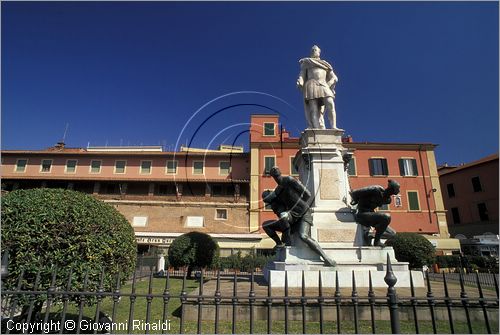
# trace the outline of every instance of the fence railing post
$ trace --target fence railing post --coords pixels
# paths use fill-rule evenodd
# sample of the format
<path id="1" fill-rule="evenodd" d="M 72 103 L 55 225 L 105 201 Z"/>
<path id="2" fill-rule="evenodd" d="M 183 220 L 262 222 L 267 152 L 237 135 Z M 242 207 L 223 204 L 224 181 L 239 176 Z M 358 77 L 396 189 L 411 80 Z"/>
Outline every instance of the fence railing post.
<path id="1" fill-rule="evenodd" d="M 335 291 L 334 298 L 335 296 L 336 314 L 336 319 L 337 333 L 340 334 L 341 332 L 340 312 L 341 300 L 340 286 L 339 285 L 338 271 L 336 271 L 335 276 Z"/>
<path id="2" fill-rule="evenodd" d="M 419 327 L 428 326 L 430 322 L 419 322 L 418 318 L 432 320 L 432 332 L 437 333 L 439 329 L 437 320 L 448 321 L 450 332 L 455 333 L 454 321 L 451 314 L 456 312 L 455 319 L 464 314 L 470 334 L 477 323 L 484 322 L 486 331 L 493 334 L 496 329 L 491 320 L 491 313 L 498 310 L 498 297 L 491 297 L 494 293 L 493 288 L 487 295 L 483 292 L 484 280 L 478 273 L 470 275 L 475 277 L 479 297 L 469 297 L 465 291 L 465 277 L 460 272 L 453 276 L 460 280 L 460 298 L 456 297 L 457 292 L 448 291 L 448 275 L 441 274 L 444 288 L 444 297 L 435 298 L 431 285 L 432 275 L 426 273 L 427 294 L 416 295 L 411 271 L 409 279 L 411 296 L 398 297 L 395 286 L 398 280 L 393 270 L 390 258 L 387 254 L 387 265 L 384 280 L 387 285 L 386 303 L 378 300 L 385 297 L 375 295 L 371 272 L 368 272 L 369 280 L 368 297 L 360 296 L 357 286 L 356 273 L 352 272 L 352 295 L 341 295 L 338 272 L 335 272 L 335 291 L 333 295 L 325 293 L 322 272 L 318 271 L 318 295 L 313 295 L 307 291 L 305 273 L 302 271 L 302 284 L 293 291 L 289 292 L 288 272 L 285 272 L 284 294 L 272 291 L 271 285 L 267 285 L 267 294 L 254 286 L 257 282 L 254 273 L 250 271 L 250 290 L 247 296 L 239 295 L 244 278 L 235 273 L 232 280 L 224 282 L 225 287 L 221 290 L 221 271 L 217 271 L 215 295 L 207 295 L 203 280 L 207 273 L 202 269 L 198 293 L 188 293 L 196 291 L 187 282 L 187 268 L 183 272 L 182 278 L 176 280 L 174 288 L 170 288 L 170 271 L 167 275 L 163 292 L 157 292 L 151 271 L 149 277 L 149 283 L 137 281 L 138 272 L 134 272 L 132 282 L 122 286 L 119 273 L 115 279 L 116 287 L 104 286 L 105 270 L 101 271 L 98 287 L 95 278 L 98 273 L 86 272 L 84 278 L 80 279 L 81 273 L 70 272 L 65 284 L 56 285 L 57 272 L 53 271 L 51 285 L 47 291 L 43 289 L 40 270 L 33 282 L 33 274 L 23 279 L 23 272 L 17 282 L 17 290 L 2 288 L 2 298 L 12 299 L 10 307 L 10 318 L 14 317 L 17 304 L 24 303 L 24 321 L 28 324 L 42 321 L 47 324 L 52 318 L 51 307 L 61 304 L 62 308 L 61 321 L 65 321 L 69 302 L 78 298 L 78 324 L 92 311 L 87 308 L 87 302 L 96 302 L 93 322 L 101 324 L 108 322 L 128 322 L 128 330 L 133 331 L 132 321 L 137 317 L 149 324 L 155 315 L 162 314 L 160 310 L 156 311 L 154 306 L 163 304 L 163 323 L 170 317 L 168 308 L 170 301 L 180 301 L 180 315 L 175 312 L 171 317 L 178 317 L 179 333 L 193 332 L 197 321 L 196 333 L 204 333 L 203 328 L 209 328 L 203 317 L 215 306 L 215 333 L 226 332 L 221 330 L 220 319 L 228 326 L 231 320 L 231 333 L 246 331 L 241 321 L 246 320 L 246 307 L 249 307 L 250 333 L 254 333 L 257 324 L 265 325 L 267 307 L 267 332 L 272 334 L 272 328 L 281 329 L 282 314 L 284 310 L 284 333 L 295 332 L 302 317 L 302 332 L 306 333 L 317 325 L 309 322 L 319 317 L 319 333 L 337 332 L 341 333 L 342 320 L 352 321 L 355 333 L 362 331 L 360 321 L 365 319 L 365 308 L 370 307 L 372 333 L 376 333 L 376 317 L 380 316 L 378 306 L 385 310 L 385 317 L 388 307 L 392 334 L 401 332 L 401 318 L 415 324 L 415 333 L 419 333 Z M 120 299 L 129 297 L 128 320 L 121 320 L 127 316 L 117 316 Z M 101 312 L 109 312 L 112 307 L 112 319 L 101 317 Z M 46 308 L 36 316 L 37 302 Z M 75 280 L 83 280 L 83 290 L 77 288 Z M 279 301 L 275 305 L 277 313 L 272 312 L 273 300 Z M 476 320 L 482 311 L 484 319 Z M 135 310 L 142 305 L 142 314 Z M 342 308 L 349 312 L 341 316 Z M 70 329 L 59 329 L 60 334 Z M 76 327 L 77 334 L 84 330 Z M 222 314 L 219 309 L 227 306 Z M 290 322 L 293 316 L 298 322 Z M 448 320 L 443 315 L 448 311 Z M 92 327 L 91 331 L 97 332 L 97 328 Z M 232 296 L 229 290 L 232 283 Z M 164 333 L 169 329 L 161 328 Z M 329 314 L 322 315 L 328 309 Z M 410 315 L 413 309 L 413 321 Z M 182 281 L 182 288 L 177 287 Z M 84 319 L 91 321 L 91 316 Z"/>
<path id="3" fill-rule="evenodd" d="M 469 306 L 468 297 L 464 287 L 464 283 L 463 276 L 462 272 L 459 272 L 460 284 L 461 290 L 460 295 L 463 307 L 465 312 L 467 324 L 469 332 L 469 334 L 472 334 L 472 327 L 470 315 L 469 310 Z"/>
<path id="4" fill-rule="evenodd" d="M 398 300 L 395 287 L 394 287 L 397 281 L 397 279 L 393 272 L 392 267 L 390 260 L 389 254 L 387 254 L 387 269 L 386 274 L 384 278 L 385 283 L 388 285 L 387 298 L 389 308 L 391 325 L 391 329 L 393 334 L 400 334 L 400 325 L 398 305 Z"/>
<path id="5" fill-rule="evenodd" d="M 256 295 L 254 289 L 254 270 L 252 269 L 250 280 L 249 302 L 250 314 L 250 326 L 249 333 L 252 334 L 254 333 L 254 309 L 255 297 Z"/>
<path id="6" fill-rule="evenodd" d="M 442 274 L 444 286 L 445 298 L 445 303 L 447 307 L 449 323 L 450 327 L 450 331 L 453 335 L 455 332 L 451 306 L 452 306 L 452 302 L 450 298 L 446 277 L 444 271 Z"/>
<path id="7" fill-rule="evenodd" d="M 233 280 L 233 286 L 232 307 L 232 333 L 234 334 L 236 333 L 236 329 L 237 323 L 236 324 L 237 316 L 237 308 L 239 300 L 238 299 L 238 279 L 236 270 L 235 269 Z"/>
<path id="8" fill-rule="evenodd" d="M 219 312 L 221 300 L 220 281 L 220 270 L 218 270 L 217 273 L 216 284 L 216 288 L 214 296 L 215 310 L 214 330 L 215 334 L 219 334 Z"/>
<path id="9" fill-rule="evenodd" d="M 432 291 L 430 280 L 428 276 L 427 277 L 427 282 L 426 280 L 427 286 L 427 303 L 428 303 L 431 316 L 432 325 L 433 329 L 433 333 L 437 333 L 435 313 L 435 305 L 434 295 Z"/>
<path id="10" fill-rule="evenodd" d="M 354 322 L 354 330 L 357 335 L 359 333 L 358 314 L 358 295 L 356 285 L 355 277 L 355 273 L 356 272 L 352 271 L 352 288 L 351 301 L 353 306 Z"/>
<path id="11" fill-rule="evenodd" d="M 375 334 L 376 332 L 375 313 L 375 293 L 374 293 L 372 280 L 371 271 L 369 271 L 369 281 L 368 300 L 370 305 L 370 309 L 371 323 L 372 333 Z"/>

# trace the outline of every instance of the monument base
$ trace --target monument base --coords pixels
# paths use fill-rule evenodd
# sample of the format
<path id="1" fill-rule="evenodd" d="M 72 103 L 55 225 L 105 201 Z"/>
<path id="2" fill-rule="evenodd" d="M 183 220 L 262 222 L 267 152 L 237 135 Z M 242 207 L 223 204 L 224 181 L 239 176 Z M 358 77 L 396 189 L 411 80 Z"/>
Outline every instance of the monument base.
<path id="1" fill-rule="evenodd" d="M 419 271 L 410 271 L 407 263 L 397 261 L 392 247 L 363 247 L 363 228 L 356 222 L 351 202 L 349 179 L 346 164 L 353 153 L 342 146 L 343 129 L 306 129 L 300 136 L 300 148 L 293 161 L 298 170 L 301 183 L 308 189 L 311 195 L 310 204 L 313 220 L 310 232 L 311 238 L 317 241 L 327 256 L 338 263 L 335 267 L 325 266 L 323 260 L 306 244 L 296 234 L 292 235 L 292 247 L 286 247 L 279 251 L 276 260 L 267 264 L 264 270 L 264 276 L 271 287 L 285 287 L 285 273 L 290 287 L 301 287 L 303 280 L 306 287 L 318 287 L 320 275 L 323 287 L 335 287 L 337 274 L 340 287 L 352 287 L 352 279 L 354 274 L 357 287 L 369 287 L 369 274 L 371 274 L 373 287 L 387 287 L 385 281 L 387 256 L 390 258 L 393 272 L 397 279 L 396 287 L 410 287 L 410 274 L 415 287 L 424 287 L 423 273 Z"/>
<path id="2" fill-rule="evenodd" d="M 338 263 L 335 267 L 326 266 L 319 256 L 310 249 L 292 246 L 283 248 L 278 251 L 276 260 L 269 262 L 264 269 L 264 277 L 270 286 L 276 288 L 283 288 L 285 284 L 285 273 L 287 273 L 288 287 L 301 287 L 303 275 L 305 287 L 318 287 L 320 272 L 323 287 L 335 287 L 336 283 L 335 277 L 338 272 L 339 287 L 352 287 L 352 277 L 354 273 L 357 287 L 369 287 L 369 273 L 371 273 L 373 287 L 388 287 L 384 280 L 387 267 L 386 263 L 388 254 L 391 260 L 392 270 L 397 279 L 396 287 L 410 287 L 410 272 L 413 280 L 414 287 L 424 287 L 424 279 L 422 271 L 409 271 L 407 262 L 399 262 L 395 259 L 393 247 L 350 247 L 322 248 L 326 253 Z"/>

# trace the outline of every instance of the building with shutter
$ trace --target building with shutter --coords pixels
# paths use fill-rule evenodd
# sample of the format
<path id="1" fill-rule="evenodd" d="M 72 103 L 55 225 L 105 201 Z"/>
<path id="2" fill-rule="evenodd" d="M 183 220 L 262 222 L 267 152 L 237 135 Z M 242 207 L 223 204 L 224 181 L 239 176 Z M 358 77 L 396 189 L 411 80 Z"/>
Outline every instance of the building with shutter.
<path id="1" fill-rule="evenodd" d="M 262 238 L 258 232 L 250 232 L 248 224 L 248 201 L 249 179 L 248 167 L 249 157 L 241 148 L 222 146 L 217 150 L 201 150 L 182 148 L 180 152 L 164 152 L 161 147 L 106 147 L 66 148 L 62 142 L 54 147 L 43 150 L 2 150 L 2 191 L 42 187 L 71 189 L 90 194 L 113 206 L 127 218 L 134 229 L 140 253 L 149 253 L 156 249 L 167 248 L 177 236 L 190 231 L 200 231 L 210 234 L 218 241 L 222 255 L 229 255 L 235 250 L 244 249 L 249 250 Z"/>
<path id="2" fill-rule="evenodd" d="M 449 238 L 446 215 L 443 202 L 434 152 L 436 145 L 428 143 L 390 143 L 356 142 L 350 137 L 345 137 L 344 146 L 354 152 L 348 168 L 350 188 L 355 189 L 371 185 L 380 185 L 386 187 L 388 179 L 394 179 L 401 184 L 401 193 L 394 197 L 391 204 L 379 209 L 390 214 L 392 218 L 391 227 L 398 232 L 416 232 L 428 238 L 438 250 L 438 254 L 449 254 L 460 249 L 458 240 Z M 273 165 L 278 165 L 283 173 L 298 177 L 298 173 L 292 163 L 299 148 L 299 138 L 290 136 L 289 132 L 280 123 L 278 115 L 252 115 L 250 133 L 250 223 L 251 229 L 260 229 L 262 223 L 275 217 L 274 213 L 265 207 L 261 199 L 262 192 L 277 186 L 268 172 Z M 270 248 L 275 244 L 260 230 L 264 237 L 258 248 Z"/>
<path id="3" fill-rule="evenodd" d="M 444 195 L 444 202 L 447 213 L 448 228 L 451 236 L 459 238 L 465 252 L 472 254 L 494 255 L 498 256 L 499 212 L 499 166 L 497 153 L 469 163 L 458 166 L 450 166 L 446 165 L 439 167 L 440 182 Z"/>
<path id="4" fill-rule="evenodd" d="M 200 231 L 210 234 L 218 241 L 223 257 L 237 251 L 268 250 L 274 245 L 261 228 L 262 222 L 275 218 L 275 213 L 264 207 L 261 197 L 262 191 L 276 188 L 274 180 L 269 175 L 270 168 L 277 165 L 285 175 L 299 176 L 292 162 L 299 148 L 299 138 L 291 136 L 280 122 L 278 115 L 251 115 L 249 152 L 243 152 L 243 148 L 221 145 L 218 150 L 183 148 L 177 152 L 166 152 L 160 147 L 104 147 L 68 148 L 62 143 L 44 150 L 2 150 L 2 191 L 7 192 L 18 188 L 52 187 L 73 189 L 90 194 L 112 205 L 124 214 L 134 228 L 140 252 L 167 248 L 175 237 L 189 231 Z M 439 253 L 449 254 L 460 247 L 457 240 L 448 238 L 447 224 L 434 154 L 435 145 L 427 143 L 384 143 L 354 142 L 352 138 L 346 137 L 343 145 L 353 152 L 348 171 L 351 189 L 377 184 L 386 186 L 389 178 L 400 182 L 401 192 L 391 204 L 378 210 L 389 212 L 392 217 L 391 225 L 397 232 L 415 232 L 425 235 L 437 248 Z"/>

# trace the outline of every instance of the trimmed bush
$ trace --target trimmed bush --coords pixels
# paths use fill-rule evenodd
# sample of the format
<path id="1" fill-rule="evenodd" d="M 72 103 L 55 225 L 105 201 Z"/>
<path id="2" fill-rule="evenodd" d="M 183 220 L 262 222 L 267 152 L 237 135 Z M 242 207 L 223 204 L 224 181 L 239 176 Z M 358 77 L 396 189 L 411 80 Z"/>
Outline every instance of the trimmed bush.
<path id="1" fill-rule="evenodd" d="M 480 272 L 487 272 L 498 273 L 499 264 L 497 259 L 493 257 L 489 256 L 474 256 L 468 255 L 463 257 L 463 266 L 471 270 L 477 270 Z"/>
<path id="2" fill-rule="evenodd" d="M 480 272 L 485 272 L 498 273 L 498 261 L 496 258 L 489 256 L 478 256 L 466 255 L 462 257 L 457 255 L 446 255 L 442 256 L 436 256 L 436 262 L 440 268 L 464 268 L 468 271 L 478 270 Z"/>
<path id="3" fill-rule="evenodd" d="M 434 262 L 438 264 L 439 268 L 459 268 L 460 266 L 460 256 L 456 255 L 441 255 L 436 257 Z"/>
<path id="4" fill-rule="evenodd" d="M 207 234 L 199 232 L 190 232 L 177 237 L 172 243 L 168 252 L 168 259 L 170 265 L 177 268 L 186 266 L 195 267 L 199 267 L 201 268 L 214 266 L 217 262 L 219 250 L 218 244 Z"/>
<path id="5" fill-rule="evenodd" d="M 8 250 L 10 258 L 9 263 L 9 277 L 5 279 L 5 286 L 13 289 L 20 274 L 24 270 L 23 289 L 30 289 L 34 282 L 38 271 L 40 274 L 39 290 L 47 290 L 50 286 L 53 270 L 57 273 L 55 287 L 66 287 L 71 270 L 71 290 L 83 290 L 85 273 L 88 273 L 87 291 L 94 291 L 98 289 L 101 272 L 104 267 L 103 281 L 105 289 L 116 286 L 116 276 L 118 272 L 123 283 L 135 268 L 137 248 L 133 229 L 124 216 L 111 206 L 88 195 L 75 191 L 59 189 L 30 189 L 11 192 L 1 198 L 2 210 L 1 216 L 2 222 L 2 251 Z M 72 295 L 70 299 L 77 301 L 78 297 Z M 92 302 L 91 296 L 87 301 Z"/>
<path id="6" fill-rule="evenodd" d="M 220 257 L 218 265 L 221 270 L 228 269 L 232 269 L 249 272 L 258 268 L 263 269 L 265 265 L 270 261 L 268 260 L 274 259 L 274 256 L 254 255 L 256 253 L 252 252 L 242 257 L 240 252 L 227 257 Z"/>
<path id="7" fill-rule="evenodd" d="M 405 233 L 397 233 L 392 239 L 387 241 L 386 244 L 394 248 L 396 259 L 403 262 L 409 262 L 410 268 L 421 268 L 425 265 L 430 266 L 434 261 L 435 249 L 431 242 L 423 236 L 416 233 Z"/>
<path id="8" fill-rule="evenodd" d="M 221 270 L 228 269 L 241 269 L 242 265 L 242 262 L 241 251 L 239 251 L 235 254 L 233 254 L 227 257 L 220 257 L 218 264 L 218 265 Z"/>

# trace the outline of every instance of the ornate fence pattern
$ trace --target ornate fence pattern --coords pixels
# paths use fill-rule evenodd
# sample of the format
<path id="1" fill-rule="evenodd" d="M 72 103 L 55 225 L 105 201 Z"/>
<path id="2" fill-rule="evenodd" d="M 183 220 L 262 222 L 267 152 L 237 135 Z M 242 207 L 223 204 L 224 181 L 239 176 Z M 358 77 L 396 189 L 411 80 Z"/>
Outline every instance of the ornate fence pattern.
<path id="1" fill-rule="evenodd" d="M 487 297 L 479 274 L 475 274 L 475 287 L 465 286 L 466 278 L 463 274 L 457 274 L 461 295 L 453 297 L 449 292 L 450 280 L 455 280 L 447 274 L 439 274 L 442 284 L 431 280 L 432 275 L 426 275 L 426 296 L 417 296 L 411 280 L 410 296 L 398 296 L 395 286 L 397 279 L 388 260 L 385 294 L 376 294 L 370 282 L 367 295 L 359 294 L 353 273 L 351 294 L 343 294 L 337 280 L 335 289 L 327 294 L 319 276 L 319 287 L 314 295 L 309 294 L 303 282 L 300 294 L 291 294 L 285 276 L 285 288 L 277 294 L 269 285 L 266 293 L 256 290 L 259 275 L 252 273 L 246 275 L 233 273 L 230 278 L 232 288 L 227 290 L 228 278 L 218 271 L 209 275 L 203 271 L 195 287 L 193 281 L 188 280 L 184 270 L 181 279 L 173 279 L 168 271 L 163 278 L 155 278 L 152 270 L 146 280 L 140 281 L 135 276 L 126 290 L 117 277 L 116 287 L 106 290 L 101 284 L 95 292 L 72 290 L 69 283 L 66 287 L 51 287 L 40 291 L 38 280 L 27 286 L 23 284 L 22 273 L 15 289 L 5 290 L 2 286 L 2 333 L 83 333 L 88 332 L 135 333 L 274 333 L 277 327 L 284 333 L 340 333 L 353 332 L 385 333 L 460 332 L 456 325 L 461 322 L 466 332 L 473 333 L 475 324 L 480 323 L 482 332 L 498 333 L 498 279 L 493 275 L 493 284 Z M 29 325 L 36 323 L 48 325 L 54 322 L 54 309 L 60 309 L 56 319 L 63 326 L 53 329 L 49 327 L 33 329 L 15 328 L 16 324 Z M 40 296 L 45 297 L 45 302 L 40 315 L 34 315 L 34 302 Z M 95 326 L 85 329 L 80 326 L 68 330 L 68 320 L 72 320 L 73 325 L 81 325 L 85 320 Z M 127 307 L 127 318 L 121 320 L 117 314 L 121 304 Z M 69 297 L 78 297 L 78 305 L 70 314 Z M 26 297 L 30 300 L 24 308 L 25 313 L 20 317 L 20 301 Z M 442 285 L 442 295 L 435 296 L 435 285 Z M 110 316 L 102 313 L 106 301 L 109 305 Z M 94 296 L 95 304 L 89 308 L 85 301 Z M 181 284 L 177 292 L 171 287 L 174 280 Z M 207 281 L 212 284 L 213 293 L 206 293 Z M 158 287 L 158 280 L 162 285 L 161 291 L 153 290 L 154 282 Z M 171 304 L 179 305 L 175 312 L 171 312 Z M 429 324 L 429 330 L 421 329 L 425 322 Z M 221 289 L 221 282 L 226 280 L 226 289 Z M 138 289 L 140 283 L 146 288 L 142 291 Z M 155 321 L 154 313 L 161 316 Z M 474 298 L 468 293 L 475 291 Z M 139 314 L 139 307 L 145 310 Z M 139 316 L 139 326 L 135 324 Z"/>

